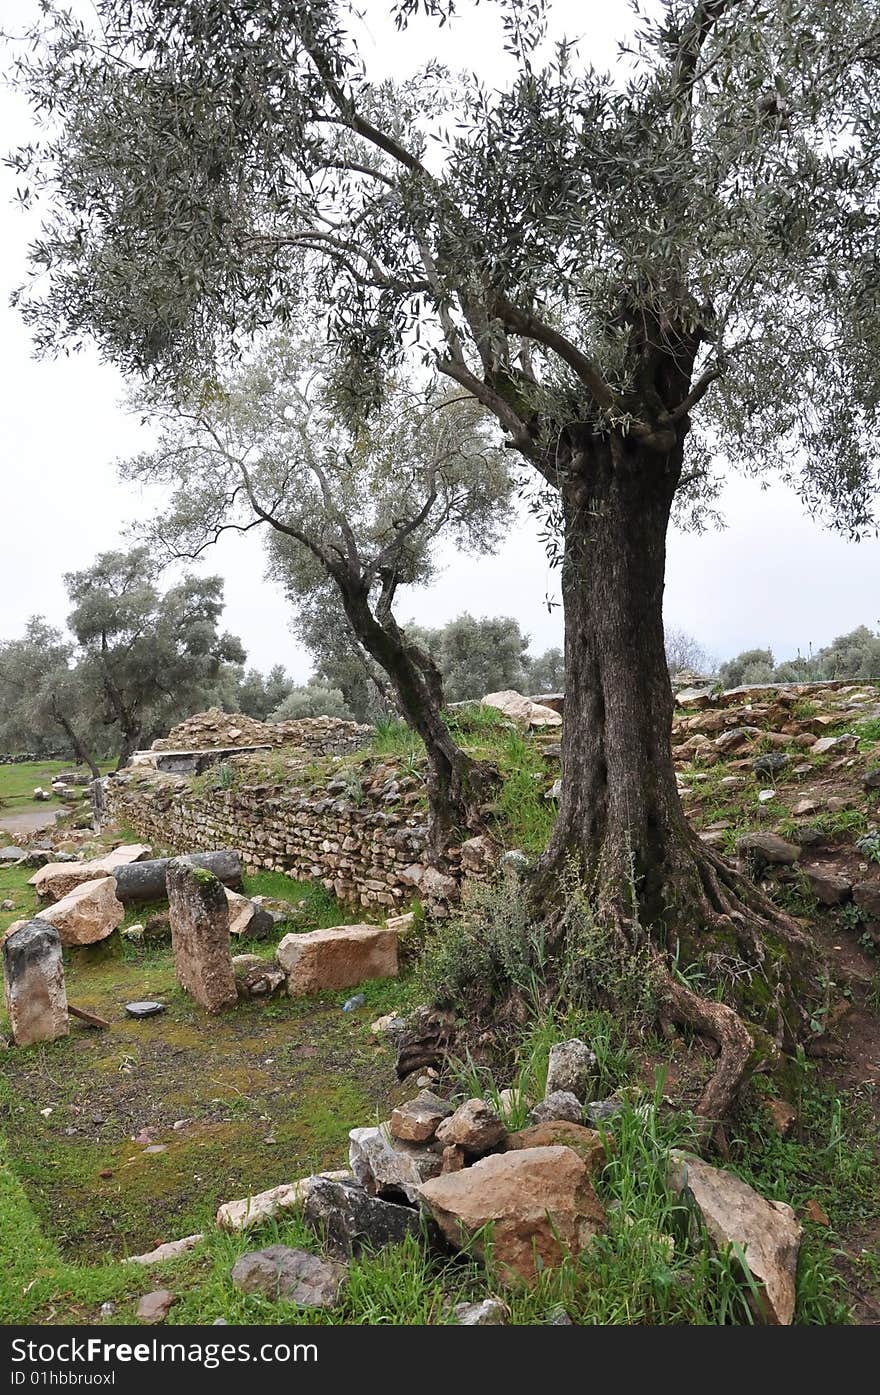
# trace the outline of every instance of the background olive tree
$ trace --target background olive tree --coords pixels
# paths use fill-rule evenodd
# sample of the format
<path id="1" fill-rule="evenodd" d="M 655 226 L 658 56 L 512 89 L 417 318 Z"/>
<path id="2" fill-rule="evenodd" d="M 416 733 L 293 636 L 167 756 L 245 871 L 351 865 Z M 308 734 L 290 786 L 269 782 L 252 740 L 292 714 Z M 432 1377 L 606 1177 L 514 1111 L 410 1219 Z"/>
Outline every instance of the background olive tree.
<path id="1" fill-rule="evenodd" d="M 148 529 L 155 543 L 174 556 L 197 557 L 225 531 L 266 527 L 270 573 L 294 602 L 312 599 L 314 614 L 330 590 L 357 645 L 384 674 L 402 716 L 426 743 L 432 842 L 439 851 L 453 828 L 476 827 L 484 792 L 480 769 L 457 745 L 443 717 L 443 674 L 429 652 L 400 626 L 394 610 L 401 588 L 426 584 L 434 574 L 441 537 L 476 553 L 491 551 L 510 510 L 511 479 L 505 460 L 489 439 L 485 412 L 468 396 L 437 392 L 436 385 L 399 381 L 368 420 L 349 421 L 340 410 L 337 385 L 321 368 L 321 352 L 314 341 L 281 335 L 264 342 L 251 361 L 221 380 L 197 386 L 188 396 L 169 403 L 148 395 L 141 404 L 157 426 L 158 445 L 123 468 L 128 477 L 168 485 L 171 505 Z"/>

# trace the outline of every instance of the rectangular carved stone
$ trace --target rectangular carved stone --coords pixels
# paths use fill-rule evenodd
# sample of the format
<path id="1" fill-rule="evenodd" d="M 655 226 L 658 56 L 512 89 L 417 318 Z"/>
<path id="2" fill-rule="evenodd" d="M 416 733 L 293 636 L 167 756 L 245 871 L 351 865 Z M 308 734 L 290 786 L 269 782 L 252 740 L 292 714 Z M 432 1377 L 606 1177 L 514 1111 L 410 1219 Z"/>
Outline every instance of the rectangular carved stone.
<path id="1" fill-rule="evenodd" d="M 4 973 L 6 1002 L 15 1044 L 20 1046 L 55 1040 L 68 1034 L 69 1025 L 60 936 L 55 928 L 38 919 L 29 922 L 8 936 L 3 946 Z"/>
<path id="2" fill-rule="evenodd" d="M 288 975 L 288 995 L 295 996 L 355 986 L 369 979 L 397 977 L 397 931 L 363 924 L 314 931 L 302 934 L 288 934 L 280 942 L 276 951 L 276 960 Z"/>
<path id="3" fill-rule="evenodd" d="M 166 880 L 176 977 L 181 986 L 208 1012 L 217 1012 L 237 1002 L 237 990 L 230 950 L 229 910 L 224 886 L 209 870 L 195 867 L 185 859 L 172 859 L 167 866 Z"/>

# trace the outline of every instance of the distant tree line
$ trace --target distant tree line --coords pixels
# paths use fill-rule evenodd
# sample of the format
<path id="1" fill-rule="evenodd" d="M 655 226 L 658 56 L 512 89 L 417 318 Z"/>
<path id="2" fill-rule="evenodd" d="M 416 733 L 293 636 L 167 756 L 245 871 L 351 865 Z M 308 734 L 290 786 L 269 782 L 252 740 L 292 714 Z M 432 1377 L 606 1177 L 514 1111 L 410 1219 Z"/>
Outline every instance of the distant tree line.
<path id="1" fill-rule="evenodd" d="M 860 626 L 852 631 L 837 637 L 828 645 L 806 656 L 798 654 L 796 658 L 777 663 L 770 648 L 757 648 L 744 651 L 720 665 L 717 680 L 726 687 L 769 682 L 807 682 L 840 679 L 864 680 L 880 678 L 880 635 L 865 626 Z"/>

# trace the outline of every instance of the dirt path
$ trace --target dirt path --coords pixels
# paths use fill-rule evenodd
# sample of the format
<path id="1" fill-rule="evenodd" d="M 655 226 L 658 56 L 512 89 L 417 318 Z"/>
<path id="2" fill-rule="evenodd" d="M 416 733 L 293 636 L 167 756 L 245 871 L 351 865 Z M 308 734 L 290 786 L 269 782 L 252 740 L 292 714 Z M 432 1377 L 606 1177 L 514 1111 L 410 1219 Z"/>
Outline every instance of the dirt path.
<path id="1" fill-rule="evenodd" d="M 61 810 L 48 808 L 0 817 L 0 829 L 11 835 L 15 838 L 21 835 L 38 833 L 53 826 Z"/>

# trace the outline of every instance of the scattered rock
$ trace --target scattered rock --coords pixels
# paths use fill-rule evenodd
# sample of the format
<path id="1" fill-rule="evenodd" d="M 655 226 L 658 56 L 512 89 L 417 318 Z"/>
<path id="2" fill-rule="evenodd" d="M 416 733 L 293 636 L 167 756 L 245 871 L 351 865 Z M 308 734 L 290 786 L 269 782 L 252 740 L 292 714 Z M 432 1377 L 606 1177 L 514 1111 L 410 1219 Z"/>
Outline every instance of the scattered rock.
<path id="1" fill-rule="evenodd" d="M 845 734 L 838 736 L 821 737 L 811 747 L 811 754 L 815 755 L 852 753 L 858 749 L 858 737 L 852 734 Z"/>
<path id="2" fill-rule="evenodd" d="M 277 963 L 286 972 L 289 996 L 296 996 L 355 986 L 369 979 L 397 977 L 397 931 L 361 924 L 287 935 L 279 943 L 276 952 Z"/>
<path id="3" fill-rule="evenodd" d="M 404 1019 L 393 1013 L 382 1015 L 371 1024 L 370 1030 L 373 1035 L 380 1036 L 387 1036 L 393 1043 L 405 1031 L 406 1024 Z M 389 926 L 386 921 L 386 929 Z"/>
<path id="4" fill-rule="evenodd" d="M 605 1146 L 599 1133 L 582 1125 L 563 1120 L 554 1120 L 532 1125 L 509 1135 L 506 1145 L 509 1150 L 519 1150 L 540 1147 L 566 1146 L 574 1151 L 583 1160 L 592 1176 L 603 1168 L 607 1160 Z"/>
<path id="5" fill-rule="evenodd" d="M 350 1143 L 349 1158 L 351 1170 L 357 1180 L 369 1193 L 398 1200 L 403 1196 L 411 1203 L 417 1202 L 420 1184 L 441 1172 L 442 1160 L 440 1152 L 418 1144 L 394 1140 L 385 1126 L 353 1128 L 349 1133 Z"/>
<path id="6" fill-rule="evenodd" d="M 579 1037 L 553 1045 L 550 1052 L 545 1095 L 545 1099 L 558 1092 L 571 1093 L 581 1102 L 588 1098 L 590 1084 L 597 1060 L 595 1053 Z"/>
<path id="7" fill-rule="evenodd" d="M 114 876 L 107 876 L 82 883 L 60 900 L 40 912 L 40 920 L 56 927 L 63 946 L 88 945 L 105 939 L 121 924 L 125 914 L 124 906 L 117 898 Z"/>
<path id="8" fill-rule="evenodd" d="M 271 913 L 255 903 L 255 901 L 226 887 L 225 891 L 229 912 L 229 932 L 231 937 L 236 938 L 246 937 L 253 940 L 266 940 L 271 936 L 275 926 L 275 918 Z"/>
<path id="9" fill-rule="evenodd" d="M 579 1254 L 606 1225 L 604 1212 L 593 1190 L 586 1165 L 569 1147 L 549 1147 L 518 1150 L 486 1157 L 460 1172 L 444 1174 L 424 1184 L 420 1197 L 451 1244 L 459 1248 L 471 1243 L 480 1257 L 484 1252 L 486 1227 L 491 1223 L 492 1258 L 507 1281 L 519 1278 L 533 1284 L 542 1270 L 558 1265 L 566 1253 Z"/>
<path id="10" fill-rule="evenodd" d="M 204 1238 L 203 1233 L 196 1233 L 174 1241 L 165 1243 L 146 1253 L 127 1257 L 124 1262 L 144 1266 L 148 1266 L 176 1258 L 193 1250 Z"/>
<path id="11" fill-rule="evenodd" d="M 153 1325 L 163 1322 L 177 1299 L 177 1295 L 166 1289 L 159 1289 L 143 1296 L 139 1301 L 136 1315 L 144 1323 Z"/>
<path id="12" fill-rule="evenodd" d="M 775 1129 L 782 1138 L 787 1138 L 791 1133 L 797 1120 L 796 1110 L 786 1101 L 779 1099 L 767 1099 L 765 1103 L 765 1109 L 769 1115 Z"/>
<path id="13" fill-rule="evenodd" d="M 259 1251 L 246 1253 L 237 1260 L 231 1272 L 231 1280 L 234 1286 L 244 1293 L 258 1293 L 273 1300 L 283 1298 L 302 1307 L 325 1308 L 337 1306 L 341 1288 L 347 1277 L 346 1267 L 333 1260 L 323 1259 L 304 1251 L 278 1244 L 269 1246 Z"/>
<path id="14" fill-rule="evenodd" d="M 394 1109 L 390 1121 L 390 1132 L 395 1139 L 416 1143 L 428 1141 L 433 1138 L 440 1123 L 453 1112 L 453 1106 L 429 1090 L 423 1090 L 414 1099 Z"/>
<path id="15" fill-rule="evenodd" d="M 304 1202 L 303 1218 L 324 1239 L 331 1253 L 347 1258 L 365 1248 L 375 1250 L 390 1244 L 401 1244 L 407 1236 L 422 1236 L 422 1222 L 419 1211 L 411 1207 L 396 1204 L 371 1195 L 356 1181 L 335 1181 L 319 1177 Z"/>
<path id="16" fill-rule="evenodd" d="M 732 1173 L 713 1167 L 699 1159 L 674 1149 L 669 1184 L 679 1194 L 687 1190 L 693 1198 L 712 1241 L 719 1248 L 735 1243 L 742 1248 L 750 1271 L 762 1292 L 759 1316 L 773 1325 L 789 1325 L 793 1320 L 796 1295 L 796 1270 L 802 1230 L 791 1207 L 781 1202 L 766 1199 Z"/>
<path id="17" fill-rule="evenodd" d="M 462 1302 L 455 1305 L 452 1312 L 458 1325 L 472 1326 L 485 1325 L 504 1325 L 507 1319 L 508 1311 L 506 1306 L 501 1300 L 489 1297 L 479 1302 Z"/>
<path id="18" fill-rule="evenodd" d="M 133 1018 L 142 1019 L 158 1015 L 166 1010 L 165 1004 L 152 1000 L 131 1001 L 125 1005 L 125 1012 Z"/>
<path id="19" fill-rule="evenodd" d="M 776 776 L 782 773 L 790 763 L 790 757 L 783 752 L 764 752 L 752 760 L 751 765 L 755 774 Z"/>
<path id="20" fill-rule="evenodd" d="M 767 865 L 791 865 L 798 861 L 802 850 L 773 833 L 756 831 L 745 834 L 737 839 L 736 848 L 741 868 L 754 870 L 757 874 Z"/>
<path id="21" fill-rule="evenodd" d="M 833 864 L 816 863 L 808 865 L 803 865 L 802 869 L 817 900 L 823 905 L 832 906 L 842 904 L 852 897 L 852 885 L 849 878 L 840 874 Z"/>
<path id="22" fill-rule="evenodd" d="M 589 1102 L 586 1106 L 584 1112 L 587 1119 L 592 1125 L 603 1125 L 608 1123 L 621 1113 L 626 1108 L 625 1101 L 615 1096 L 611 1096 L 603 1100 Z"/>
<path id="23" fill-rule="evenodd" d="M 439 1144 L 461 1146 L 466 1153 L 479 1155 L 487 1152 L 501 1144 L 506 1137 L 507 1131 L 503 1122 L 492 1108 L 483 1100 L 476 1098 L 466 1101 L 438 1125 L 435 1136 Z"/>
<path id="24" fill-rule="evenodd" d="M 467 1165 L 467 1158 L 464 1149 L 454 1144 L 443 1146 L 441 1173 L 454 1172 L 459 1171 Z"/>
<path id="25" fill-rule="evenodd" d="M 830 1226 L 830 1219 L 827 1213 L 820 1203 L 811 1197 L 805 1204 L 803 1214 L 805 1219 L 813 1223 L 826 1227 Z"/>
<path id="26" fill-rule="evenodd" d="M 880 789 L 880 768 L 874 768 L 866 771 L 863 777 L 863 786 L 866 791 L 871 791 Z"/>
<path id="27" fill-rule="evenodd" d="M 853 900 L 865 913 L 871 920 L 880 920 L 880 882 L 872 881 L 864 881 L 855 884 L 852 889 Z"/>
<path id="28" fill-rule="evenodd" d="M 320 1180 L 338 1180 L 350 1178 L 348 1171 L 336 1171 L 303 1177 L 294 1182 L 281 1185 L 247 1197 L 222 1204 L 217 1211 L 216 1222 L 221 1229 L 232 1232 L 242 1231 L 263 1223 L 282 1211 L 301 1207 L 313 1186 Z"/>
<path id="29" fill-rule="evenodd" d="M 583 1120 L 584 1106 L 578 1098 L 569 1091 L 556 1091 L 545 1097 L 544 1101 L 532 1108 L 529 1112 L 527 1118 L 528 1123 L 534 1125 L 555 1121 L 566 1121 L 577 1124 Z"/>

